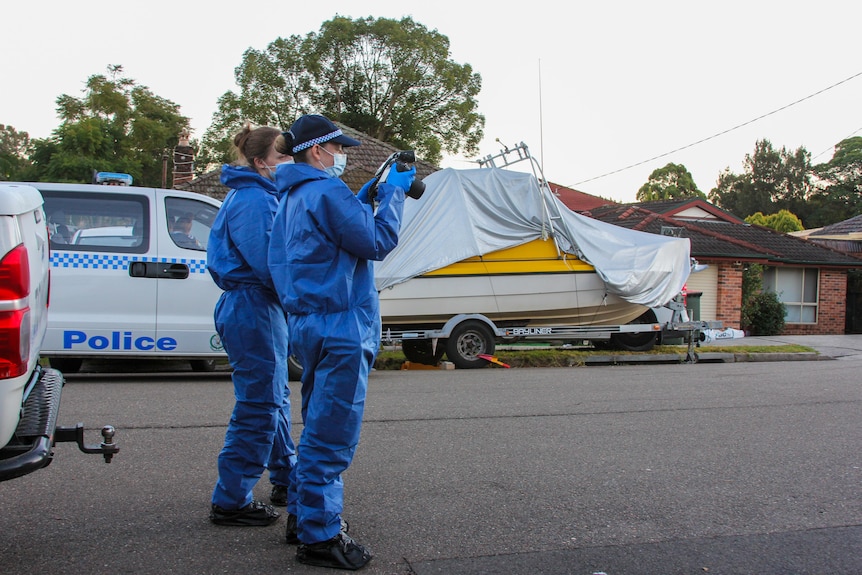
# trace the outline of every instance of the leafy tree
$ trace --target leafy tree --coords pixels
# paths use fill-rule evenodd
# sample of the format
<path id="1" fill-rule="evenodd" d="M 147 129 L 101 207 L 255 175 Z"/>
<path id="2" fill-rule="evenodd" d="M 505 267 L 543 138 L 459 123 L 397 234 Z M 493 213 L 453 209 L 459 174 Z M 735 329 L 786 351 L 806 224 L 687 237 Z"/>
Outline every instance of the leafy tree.
<path id="1" fill-rule="evenodd" d="M 763 226 L 784 233 L 803 230 L 804 226 L 798 217 L 787 210 L 780 210 L 779 212 L 766 216 L 759 211 L 744 219 L 748 223 Z"/>
<path id="2" fill-rule="evenodd" d="M 862 192 L 862 137 L 853 137 L 841 141 L 835 147 L 833 158 L 827 163 L 816 166 L 815 169 L 819 177 L 829 183 L 840 183 L 847 184 Z"/>
<path id="3" fill-rule="evenodd" d="M 742 279 L 742 285 L 741 292 L 743 304 L 753 295 L 762 291 L 763 287 L 763 276 L 764 268 L 763 264 L 749 263 L 743 268 Z"/>
<path id="4" fill-rule="evenodd" d="M 794 214 L 788 210 L 781 209 L 778 212 L 767 217 L 767 226 L 779 232 L 786 233 L 803 230 L 804 227 L 800 219 Z"/>
<path id="5" fill-rule="evenodd" d="M 763 213 L 759 211 L 745 218 L 744 221 L 747 223 L 764 227 L 768 227 L 767 224 L 767 217 Z"/>
<path id="6" fill-rule="evenodd" d="M 95 75 L 88 78 L 83 98 L 76 98 L 64 94 L 57 98 L 57 111 L 62 123 L 49 138 L 35 141 L 33 147 L 34 180 L 90 182 L 94 171 L 116 171 L 132 174 L 136 184 L 148 186 L 162 185 L 163 159 L 177 144 L 179 133 L 189 127 L 189 119 L 179 114 L 179 106 L 152 93 L 147 87 L 137 85 L 134 80 L 121 77 L 122 66 L 108 66 L 109 76 Z"/>
<path id="7" fill-rule="evenodd" d="M 741 312 L 741 323 L 744 330 L 755 336 L 767 336 L 780 334 L 785 326 L 786 306 L 779 299 L 778 295 L 774 292 L 761 292 L 753 295 L 743 304 Z"/>
<path id="8" fill-rule="evenodd" d="M 836 145 L 833 157 L 828 163 L 815 166 L 814 170 L 818 180 L 818 188 L 809 199 L 809 215 L 806 222 L 809 227 L 820 227 L 848 219 L 862 213 L 862 137 L 853 137 L 842 141 Z"/>
<path id="9" fill-rule="evenodd" d="M 27 132 L 19 132 L 13 127 L 0 124 L 0 180 L 8 181 L 24 179 L 25 170 L 30 164 L 28 157 L 32 150 L 32 146 Z"/>
<path id="10" fill-rule="evenodd" d="M 696 197 L 706 199 L 706 195 L 698 189 L 691 174 L 684 165 L 669 163 L 662 168 L 656 169 L 651 173 L 647 182 L 638 190 L 636 198 L 640 202 Z"/>
<path id="11" fill-rule="evenodd" d="M 742 280 L 742 295 L 741 328 L 753 335 L 777 335 L 783 330 L 785 323 L 786 306 L 778 299 L 776 292 L 763 292 L 763 278 L 764 266 L 759 264 L 749 264 L 743 269 Z"/>
<path id="12" fill-rule="evenodd" d="M 309 112 L 320 113 L 371 136 L 403 149 L 415 149 L 420 157 L 432 163 L 440 162 L 442 152 L 475 154 L 483 134 L 484 117 L 477 112 L 476 97 L 481 88 L 481 79 L 468 64 L 460 65 L 449 59 L 449 41 L 447 37 L 406 17 L 399 20 L 371 17 L 355 19 L 337 16 L 323 24 L 317 33 L 276 39 L 265 51 L 247 50 L 235 72 L 239 93 L 229 92 L 220 97 L 212 126 L 204 137 L 204 159 L 223 162 L 232 135 L 247 121 L 287 128 L 298 115 Z"/>
<path id="13" fill-rule="evenodd" d="M 754 153 L 745 157 L 743 174 L 738 175 L 733 173 L 727 167 L 720 175 L 716 187 L 711 190 L 708 197 L 713 203 L 738 216 L 744 218 L 757 212 L 772 213 L 785 209 L 801 216 L 803 222 L 808 211 L 807 200 L 811 192 L 811 174 L 810 153 L 801 147 L 794 152 L 789 152 L 783 147 L 777 151 L 767 139 L 757 141 Z"/>
<path id="14" fill-rule="evenodd" d="M 249 48 L 244 54 L 241 65 L 235 68 L 235 80 L 240 89 L 239 93 L 227 92 L 218 99 L 218 106 L 213 118 L 213 122 L 203 137 L 201 148 L 196 158 L 196 166 L 205 170 L 208 166 L 232 161 L 232 139 L 246 121 L 261 125 L 271 125 L 287 130 L 295 118 L 313 107 L 309 99 L 313 78 L 306 68 L 303 51 L 309 44 L 299 36 L 294 35 L 286 39 L 279 38 L 271 43 L 264 52 Z"/>

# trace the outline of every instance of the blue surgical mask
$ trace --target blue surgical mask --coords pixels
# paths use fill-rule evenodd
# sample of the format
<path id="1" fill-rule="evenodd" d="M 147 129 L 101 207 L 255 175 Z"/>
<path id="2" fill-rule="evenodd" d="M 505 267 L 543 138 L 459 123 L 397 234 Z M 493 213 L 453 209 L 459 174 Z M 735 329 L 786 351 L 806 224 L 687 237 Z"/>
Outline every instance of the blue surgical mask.
<path id="1" fill-rule="evenodd" d="M 327 167 L 323 167 L 323 171 L 327 173 L 332 178 L 339 178 L 343 173 L 347 164 L 347 154 L 332 153 L 321 146 L 320 149 L 333 156 L 334 162 L 333 166 Z"/>
<path id="2" fill-rule="evenodd" d="M 274 181 L 276 174 L 276 170 L 279 165 L 286 164 L 293 164 L 295 160 L 291 159 L 272 166 L 268 165 L 264 163 L 264 167 L 268 170 L 270 179 Z"/>

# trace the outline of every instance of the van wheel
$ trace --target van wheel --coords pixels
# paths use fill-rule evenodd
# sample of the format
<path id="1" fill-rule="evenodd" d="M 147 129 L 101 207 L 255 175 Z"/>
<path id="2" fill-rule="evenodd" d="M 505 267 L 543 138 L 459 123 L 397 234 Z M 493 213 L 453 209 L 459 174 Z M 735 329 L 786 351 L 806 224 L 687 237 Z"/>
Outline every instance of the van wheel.
<path id="1" fill-rule="evenodd" d="M 406 359 L 411 362 L 428 365 L 437 365 L 442 357 L 445 351 L 443 343 L 439 342 L 434 353 L 433 348 L 432 341 L 428 339 L 419 340 L 415 339 L 402 340 L 402 351 Z"/>
<path id="2" fill-rule="evenodd" d="M 446 343 L 446 354 L 449 360 L 457 367 L 463 369 L 477 368 L 486 366 L 487 362 L 478 356 L 482 354 L 492 355 L 495 350 L 495 341 L 492 331 L 484 322 L 476 320 L 469 320 L 456 325 Z"/>
<path id="3" fill-rule="evenodd" d="M 303 374 L 304 370 L 303 366 L 299 362 L 299 360 L 293 355 L 288 356 L 288 377 L 289 381 L 300 381 Z"/>
<path id="4" fill-rule="evenodd" d="M 196 360 L 190 360 L 190 364 L 193 371 L 198 372 L 211 372 L 215 370 L 216 366 L 216 359 L 198 359 Z"/>
<path id="5" fill-rule="evenodd" d="M 82 365 L 83 358 L 65 357 L 62 358 L 58 357 L 53 357 L 49 359 L 50 368 L 51 367 L 64 373 L 75 373 L 79 371 Z"/>

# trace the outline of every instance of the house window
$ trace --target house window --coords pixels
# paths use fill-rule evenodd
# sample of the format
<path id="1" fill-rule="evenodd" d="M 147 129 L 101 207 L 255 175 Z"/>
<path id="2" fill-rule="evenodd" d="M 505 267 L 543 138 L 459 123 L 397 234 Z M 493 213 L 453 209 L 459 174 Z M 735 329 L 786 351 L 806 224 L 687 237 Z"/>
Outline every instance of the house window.
<path id="1" fill-rule="evenodd" d="M 778 295 L 778 299 L 785 305 L 786 310 L 785 319 L 787 323 L 817 323 L 819 272 L 818 268 L 776 268 L 772 267 L 764 269 L 763 286 L 765 290 L 774 292 Z"/>

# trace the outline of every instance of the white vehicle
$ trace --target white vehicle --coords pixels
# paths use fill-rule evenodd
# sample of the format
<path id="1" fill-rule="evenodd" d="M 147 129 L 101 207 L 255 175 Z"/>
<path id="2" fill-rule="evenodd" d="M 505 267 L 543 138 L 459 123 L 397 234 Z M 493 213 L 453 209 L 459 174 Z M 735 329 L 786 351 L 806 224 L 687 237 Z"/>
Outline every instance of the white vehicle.
<path id="1" fill-rule="evenodd" d="M 38 188 L 44 198 L 50 237 L 52 286 L 51 307 L 42 355 L 49 358 L 52 366 L 66 372 L 77 372 L 85 358 L 137 358 L 188 359 L 195 371 L 213 370 L 216 360 L 226 356 L 214 326 L 213 311 L 221 292 L 206 271 L 206 246 L 211 225 L 220 206 L 220 201 L 203 195 L 182 191 L 140 187 L 36 182 L 30 185 Z M 190 231 L 181 234 L 176 231 L 180 219 L 191 220 Z"/>
<path id="2" fill-rule="evenodd" d="M 31 185 L 0 184 L 0 304 L 0 481 L 16 478 L 45 467 L 52 462 L 54 442 L 75 440 L 82 450 L 89 453 L 103 453 L 107 462 L 119 450 L 113 442 L 114 429 L 107 425 L 102 431 L 104 442 L 99 446 L 86 446 L 83 441 L 83 425 L 72 428 L 58 428 L 56 424 L 64 380 L 61 371 L 41 366 L 39 362 L 41 349 L 48 325 L 50 288 L 48 231 L 39 191 Z"/>
<path id="3" fill-rule="evenodd" d="M 108 226 L 94 228 L 80 229 L 75 232 L 71 240 L 71 244 L 80 246 L 101 245 L 108 243 L 112 245 L 119 245 L 134 246 L 137 240 L 134 235 L 134 231 L 132 226 Z"/>

